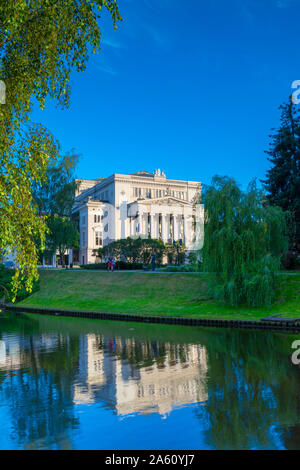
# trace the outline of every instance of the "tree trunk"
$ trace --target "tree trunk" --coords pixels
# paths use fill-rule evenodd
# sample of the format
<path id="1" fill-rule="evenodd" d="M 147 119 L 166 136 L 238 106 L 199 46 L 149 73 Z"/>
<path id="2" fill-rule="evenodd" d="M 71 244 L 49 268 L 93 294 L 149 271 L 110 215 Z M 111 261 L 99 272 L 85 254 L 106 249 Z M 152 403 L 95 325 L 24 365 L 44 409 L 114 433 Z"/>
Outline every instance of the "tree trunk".
<path id="1" fill-rule="evenodd" d="M 65 266 L 65 260 L 64 258 L 65 250 L 61 249 L 59 249 L 60 258 L 61 260 L 61 265 L 63 269 Z"/>

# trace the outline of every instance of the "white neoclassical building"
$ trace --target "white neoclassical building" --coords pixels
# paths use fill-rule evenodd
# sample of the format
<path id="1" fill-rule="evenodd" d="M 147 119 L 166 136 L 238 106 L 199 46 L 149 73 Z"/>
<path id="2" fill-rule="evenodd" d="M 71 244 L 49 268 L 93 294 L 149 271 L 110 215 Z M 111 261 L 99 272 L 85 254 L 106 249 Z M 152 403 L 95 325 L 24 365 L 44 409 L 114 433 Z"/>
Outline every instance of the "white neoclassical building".
<path id="1" fill-rule="evenodd" d="M 155 170 L 154 173 L 143 171 L 127 175 L 119 174 L 114 174 L 106 178 L 101 178 L 93 180 L 77 180 L 77 187 L 75 203 L 73 209 L 73 218 L 77 220 L 80 234 L 80 252 L 70 252 L 70 262 L 85 264 L 96 262 L 95 253 L 98 248 L 106 245 L 112 241 L 128 237 L 149 237 L 163 240 L 164 242 L 182 240 L 188 250 L 197 249 L 202 236 L 203 206 L 196 203 L 197 196 L 201 193 L 201 182 L 168 179 L 163 171 Z"/>

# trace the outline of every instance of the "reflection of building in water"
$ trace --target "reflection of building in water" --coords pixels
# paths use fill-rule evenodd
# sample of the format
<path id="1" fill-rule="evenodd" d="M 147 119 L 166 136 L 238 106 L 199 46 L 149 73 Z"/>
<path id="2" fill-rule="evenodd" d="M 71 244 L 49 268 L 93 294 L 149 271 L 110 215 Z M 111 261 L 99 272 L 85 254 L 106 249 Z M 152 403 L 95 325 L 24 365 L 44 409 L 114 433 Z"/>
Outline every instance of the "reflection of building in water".
<path id="1" fill-rule="evenodd" d="M 93 334 L 80 337 L 79 368 L 79 380 L 74 387 L 74 403 L 85 403 L 93 401 L 94 391 L 106 383 L 106 375 L 104 372 L 104 351 L 99 348 L 99 344 L 98 339 L 100 338 Z"/>
<path id="2" fill-rule="evenodd" d="M 17 338 L 12 338 L 8 335 L 3 334 L 0 343 L 0 370 L 4 370 L 8 371 L 18 369 L 24 362 L 24 353 L 20 343 L 20 339 L 16 337 Z"/>
<path id="3" fill-rule="evenodd" d="M 62 344 L 63 341 L 68 342 L 70 338 L 53 333 L 49 333 L 27 337 L 15 335 L 15 336 L 3 333 L 1 336 L 0 345 L 0 370 L 11 371 L 23 367 L 32 365 L 32 357 L 34 356 L 35 367 L 39 370 L 39 357 L 40 353 L 45 352 L 49 353 L 53 352 L 57 349 L 58 341 Z"/>
<path id="4" fill-rule="evenodd" d="M 155 363 L 150 367 L 144 367 L 139 370 L 140 375 L 138 380 L 131 380 L 127 381 L 123 380 L 122 373 L 123 365 L 121 361 L 117 361 L 116 388 L 116 407 L 118 414 L 143 413 L 149 413 L 156 412 L 163 414 L 170 412 L 174 407 L 186 404 L 199 402 L 207 400 L 206 381 L 207 361 L 205 348 L 198 345 L 191 345 L 187 347 L 187 354 L 186 361 L 182 362 L 170 359 L 172 353 L 168 350 L 164 364 Z"/>
<path id="5" fill-rule="evenodd" d="M 110 354 L 99 349 L 100 338 L 93 335 L 81 338 L 80 351 L 79 380 L 75 387 L 74 400 L 77 403 L 104 401 L 122 415 L 133 413 L 149 413 L 156 412 L 163 414 L 170 412 L 175 407 L 207 400 L 206 378 L 207 368 L 207 357 L 205 347 L 198 345 L 182 345 L 164 344 L 163 353 L 159 352 L 159 344 L 147 342 L 135 344 L 134 339 L 114 339 L 105 343 L 105 348 L 109 349 Z M 139 344 L 140 351 L 136 351 Z"/>

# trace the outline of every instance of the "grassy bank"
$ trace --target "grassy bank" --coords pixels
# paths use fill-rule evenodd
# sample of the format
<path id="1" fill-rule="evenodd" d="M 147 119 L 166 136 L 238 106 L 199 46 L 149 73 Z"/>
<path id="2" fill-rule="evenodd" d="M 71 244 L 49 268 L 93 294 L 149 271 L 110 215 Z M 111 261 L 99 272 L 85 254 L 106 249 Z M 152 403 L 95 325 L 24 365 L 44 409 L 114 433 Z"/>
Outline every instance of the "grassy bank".
<path id="1" fill-rule="evenodd" d="M 162 315 L 183 316 L 199 318 L 241 319 L 256 320 L 265 316 L 279 313 L 283 313 L 287 317 L 300 317 L 300 274 L 283 276 L 281 288 L 276 302 L 269 308 L 256 308 L 242 307 L 236 308 L 226 307 L 214 301 L 208 299 L 207 288 L 207 275 L 195 273 L 186 274 L 176 273 L 165 273 L 161 274 L 125 272 L 121 273 L 69 271 L 63 270 L 59 271 L 40 271 L 40 290 L 16 305 L 40 308 L 52 308 L 72 310 L 152 315 Z"/>

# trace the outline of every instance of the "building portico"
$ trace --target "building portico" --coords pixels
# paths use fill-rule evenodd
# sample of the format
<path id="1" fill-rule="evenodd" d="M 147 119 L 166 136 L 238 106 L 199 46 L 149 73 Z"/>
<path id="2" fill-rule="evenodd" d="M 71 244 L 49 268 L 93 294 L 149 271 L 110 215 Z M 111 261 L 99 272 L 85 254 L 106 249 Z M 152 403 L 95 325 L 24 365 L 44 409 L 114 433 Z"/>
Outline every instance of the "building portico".
<path id="1" fill-rule="evenodd" d="M 136 236 L 146 237 L 151 236 L 151 238 L 159 239 L 165 242 L 171 242 L 180 240 L 189 248 L 192 242 L 191 235 L 193 232 L 193 226 L 196 216 L 196 211 L 192 204 L 187 201 L 182 201 L 170 196 L 158 199 L 143 201 L 136 201 L 128 205 L 128 215 L 130 222 L 130 237 L 138 237 Z"/>

